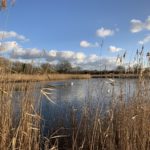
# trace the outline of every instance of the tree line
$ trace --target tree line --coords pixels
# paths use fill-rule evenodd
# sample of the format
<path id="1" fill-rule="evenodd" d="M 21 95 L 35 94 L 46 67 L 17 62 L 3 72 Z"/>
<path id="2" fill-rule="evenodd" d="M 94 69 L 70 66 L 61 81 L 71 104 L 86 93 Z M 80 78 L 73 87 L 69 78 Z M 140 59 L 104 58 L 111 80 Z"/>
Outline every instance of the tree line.
<path id="1" fill-rule="evenodd" d="M 41 63 L 41 65 L 36 65 L 33 63 L 25 63 L 17 61 L 15 62 L 10 62 L 10 61 L 6 59 L 1 57 L 0 60 L 0 70 L 3 70 L 3 72 L 19 73 L 28 74 L 36 74 L 53 73 L 67 73 L 80 72 L 81 70 L 81 68 L 79 66 L 73 67 L 71 63 L 69 61 L 65 60 L 62 61 L 56 64 L 45 63 Z"/>
<path id="2" fill-rule="evenodd" d="M 30 63 L 26 63 L 15 61 L 17 62 L 12 62 L 4 58 L 0 57 L 0 71 L 2 72 L 3 69 L 3 72 L 19 73 L 26 74 L 36 74 L 53 73 L 72 73 L 89 74 L 106 74 L 113 73 L 117 74 L 122 73 L 137 74 L 141 72 L 142 68 L 143 67 L 139 64 L 135 64 L 134 66 L 126 68 L 122 65 L 118 65 L 115 70 L 100 70 L 102 71 L 96 70 L 85 70 L 78 66 L 74 67 L 73 66 L 69 61 L 65 60 L 62 61 L 57 64 L 43 63 L 40 64 L 42 65 L 37 65 Z M 148 68 L 144 68 L 144 72 L 146 73 L 150 72 L 150 69 Z"/>

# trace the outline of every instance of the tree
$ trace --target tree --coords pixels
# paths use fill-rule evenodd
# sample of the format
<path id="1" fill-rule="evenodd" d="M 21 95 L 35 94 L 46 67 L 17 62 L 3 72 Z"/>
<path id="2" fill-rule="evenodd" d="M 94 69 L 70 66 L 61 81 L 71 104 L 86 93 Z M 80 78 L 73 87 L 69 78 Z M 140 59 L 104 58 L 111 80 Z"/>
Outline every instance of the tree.
<path id="1" fill-rule="evenodd" d="M 31 74 L 33 73 L 33 68 L 32 64 L 27 63 L 15 62 L 12 64 L 12 72 L 22 73 Z"/>
<path id="2" fill-rule="evenodd" d="M 11 71 L 10 70 L 11 62 L 7 59 L 6 58 L 0 57 L 0 72 L 4 71 L 5 72 Z"/>
<path id="3" fill-rule="evenodd" d="M 81 71 L 81 67 L 77 66 L 75 67 L 73 67 L 72 70 L 74 72 L 80 72 Z"/>
<path id="4" fill-rule="evenodd" d="M 55 70 L 54 66 L 48 63 L 45 63 L 41 65 L 42 72 L 47 73 L 55 72 Z"/>
<path id="5" fill-rule="evenodd" d="M 121 65 L 119 65 L 118 67 L 117 65 L 116 71 L 120 73 L 126 72 L 125 71 L 125 67 Z"/>
<path id="6" fill-rule="evenodd" d="M 134 73 L 140 73 L 140 72 L 142 69 L 142 65 L 141 64 L 137 64 L 133 66 L 133 69 Z"/>
<path id="7" fill-rule="evenodd" d="M 66 60 L 64 60 L 62 61 L 56 65 L 56 70 L 61 73 L 67 73 L 72 71 L 72 66 L 70 62 Z"/>

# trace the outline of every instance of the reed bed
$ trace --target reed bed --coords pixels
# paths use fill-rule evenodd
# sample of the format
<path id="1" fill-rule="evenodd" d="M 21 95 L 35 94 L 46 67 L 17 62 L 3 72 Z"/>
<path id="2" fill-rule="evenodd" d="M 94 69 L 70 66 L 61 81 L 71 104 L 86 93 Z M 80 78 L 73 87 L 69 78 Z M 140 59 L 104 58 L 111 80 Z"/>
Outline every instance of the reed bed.
<path id="1" fill-rule="evenodd" d="M 0 102 L 0 149 L 2 150 L 13 149 L 11 150 L 20 149 L 34 149 L 38 149 L 40 141 L 40 128 L 39 130 L 40 117 L 38 112 L 36 112 L 35 104 L 35 100 L 32 94 L 32 89 L 34 88 L 30 88 L 34 85 L 28 83 L 24 83 L 24 84 L 20 90 L 24 91 L 23 95 L 18 98 L 14 96 L 13 91 L 14 93 L 14 84 L 2 83 L 0 85 L 0 97 L 1 95 Z M 38 104 L 38 100 L 36 100 L 36 105 Z"/>
<path id="2" fill-rule="evenodd" d="M 68 106 L 66 113 L 59 116 L 54 116 L 56 119 L 55 123 L 49 127 L 46 134 L 43 133 L 44 125 L 42 122 L 51 122 L 51 120 L 44 120 L 41 109 L 42 109 L 42 105 L 41 96 L 45 96 L 50 103 L 52 103 L 50 95 L 51 89 L 46 89 L 41 87 L 41 92 L 38 97 L 34 95 L 36 83 L 30 82 L 22 82 L 21 85 L 17 91 L 21 96 L 15 97 L 14 92 L 16 83 L 11 83 L 6 80 L 4 76 L 0 79 L 4 81 L 0 83 L 0 149 L 3 150 L 35 150 L 72 150 L 122 150 L 150 150 L 150 127 L 149 129 L 150 121 L 150 87 L 149 80 L 145 79 L 141 76 L 137 80 L 134 94 L 127 99 L 125 94 L 122 88 L 123 84 L 119 84 L 119 89 L 117 96 L 115 94 L 115 83 L 110 83 L 112 87 L 111 100 L 104 112 L 103 105 L 97 101 L 96 105 L 92 105 L 92 99 L 89 95 L 89 98 L 81 109 L 76 109 L 72 107 Z M 69 124 L 66 128 L 65 119 L 66 114 L 68 119 Z M 98 92 L 102 92 L 100 88 Z"/>
<path id="3" fill-rule="evenodd" d="M 97 107 L 92 111 L 89 107 L 85 108 L 89 110 L 83 111 L 83 113 L 80 122 L 76 127 L 76 132 L 73 132 L 73 142 L 72 149 L 77 150 L 77 149 L 102 150 L 100 149 L 111 150 L 149 150 L 150 148 L 150 131 L 149 127 L 150 123 L 150 100 L 149 96 L 150 89 L 148 84 L 147 86 L 147 81 L 142 80 L 137 83 L 136 88 L 137 88 L 133 96 L 126 101 L 124 94 L 120 90 L 119 96 L 115 97 L 112 94 L 112 100 L 109 105 L 106 111 L 104 112 L 101 111 L 102 109 L 101 105 L 97 105 Z"/>
<path id="4" fill-rule="evenodd" d="M 31 82 L 46 81 L 60 80 L 75 79 L 88 79 L 92 77 L 88 74 L 45 74 L 37 75 L 21 74 L 2 74 L 0 75 L 0 79 L 1 83 L 3 81 L 7 82 L 5 81 L 10 82 L 21 82 L 25 81 L 26 83 L 26 81 Z"/>

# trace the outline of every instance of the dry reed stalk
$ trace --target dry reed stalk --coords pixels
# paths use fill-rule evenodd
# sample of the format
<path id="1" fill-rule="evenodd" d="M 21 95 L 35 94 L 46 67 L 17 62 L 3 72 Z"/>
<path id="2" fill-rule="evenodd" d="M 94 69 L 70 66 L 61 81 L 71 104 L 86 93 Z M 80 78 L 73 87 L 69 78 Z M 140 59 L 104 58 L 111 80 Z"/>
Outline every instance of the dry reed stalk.
<path id="1" fill-rule="evenodd" d="M 30 82 L 45 81 L 61 80 L 74 79 L 87 79 L 91 78 L 91 76 L 87 74 L 50 74 L 36 75 L 20 74 L 1 74 L 0 78 L 0 82 L 6 81 L 9 82 L 24 82 L 22 81 L 27 82 L 27 81 Z"/>
<path id="2" fill-rule="evenodd" d="M 81 76 L 73 75 L 42 75 L 44 76 L 36 75 L 37 76 L 23 75 L 19 74 L 19 76 L 12 74 L 5 74 L 4 71 L 0 77 L 1 82 L 0 83 L 0 149 L 16 149 L 20 150 L 22 149 L 26 150 L 30 149 L 30 150 L 34 149 L 38 150 L 42 149 L 49 150 L 47 149 L 55 150 L 60 149 L 65 145 L 62 145 L 67 141 L 69 144 L 66 145 L 65 149 L 84 150 L 106 149 L 117 150 L 131 150 L 135 149 L 140 150 L 150 150 L 150 131 L 149 127 L 150 123 L 150 82 L 147 78 L 146 80 L 142 72 L 139 78 L 135 84 L 135 91 L 132 96 L 127 99 L 124 89 L 126 83 L 121 81 L 117 86 L 119 86 L 119 90 L 117 90 L 117 95 L 115 95 L 116 85 L 117 83 L 112 80 L 106 80 L 110 82 L 101 85 L 109 84 L 112 88 L 112 92 L 109 97 L 111 100 L 107 107 L 107 111 L 103 112 L 101 111 L 102 105 L 98 102 L 96 106 L 92 103 L 92 99 L 89 94 L 87 102 L 80 112 L 73 108 L 72 113 L 68 114 L 70 118 L 71 125 L 68 132 L 65 128 L 62 123 L 60 129 L 58 124 L 54 125 L 56 129 L 55 132 L 50 132 L 50 135 L 46 137 L 43 137 L 41 122 L 42 118 L 40 112 L 40 96 L 38 100 L 34 97 L 34 92 L 35 88 L 34 83 L 30 82 L 21 82 L 17 89 L 18 91 L 23 90 L 22 94 L 19 98 L 20 103 L 16 104 L 19 108 L 19 115 L 17 119 L 14 119 L 14 109 L 14 95 L 13 93 L 16 89 L 16 85 L 15 81 L 19 80 L 20 81 L 39 81 L 48 79 L 52 80 L 57 79 L 62 79 L 81 78 Z M 52 89 L 48 88 L 42 88 L 41 92 L 51 103 L 55 103 L 50 96 Z M 101 91 L 105 88 L 103 87 L 100 88 L 97 94 L 102 93 L 102 98 L 105 99 L 106 95 Z M 58 122 L 64 120 L 58 116 Z M 35 103 L 39 103 L 39 109 L 37 109 L 37 104 Z M 62 140 L 64 143 L 60 144 Z M 142 58 L 142 53 L 141 56 L 137 56 Z M 79 117 L 77 116 L 81 113 Z"/>
<path id="3" fill-rule="evenodd" d="M 7 0 L 1 0 L 1 6 L 4 10 L 7 6 Z"/>

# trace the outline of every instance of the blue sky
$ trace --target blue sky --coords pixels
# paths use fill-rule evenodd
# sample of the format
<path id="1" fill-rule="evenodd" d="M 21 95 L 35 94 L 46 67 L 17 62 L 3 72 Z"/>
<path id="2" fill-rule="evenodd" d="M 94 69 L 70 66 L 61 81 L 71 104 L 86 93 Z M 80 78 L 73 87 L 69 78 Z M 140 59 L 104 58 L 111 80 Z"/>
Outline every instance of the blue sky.
<path id="1" fill-rule="evenodd" d="M 150 8 L 149 10 L 150 0 L 37 0 L 17 0 L 14 6 L 9 6 L 6 10 L 0 11 L 0 44 L 1 55 L 6 55 L 11 58 L 13 53 L 13 59 L 28 61 L 32 59 L 38 61 L 39 59 L 46 60 L 53 63 L 64 59 L 67 59 L 75 65 L 79 65 L 88 68 L 96 68 L 100 58 L 104 64 L 115 64 L 115 60 L 119 52 L 121 54 L 127 51 L 127 61 L 129 61 L 133 58 L 137 48 L 140 48 L 143 43 L 145 48 L 145 54 L 150 48 Z M 103 48 L 99 47 L 103 39 Z M 45 50 L 43 55 L 43 49 Z M 11 42 L 16 42 L 15 44 Z"/>

